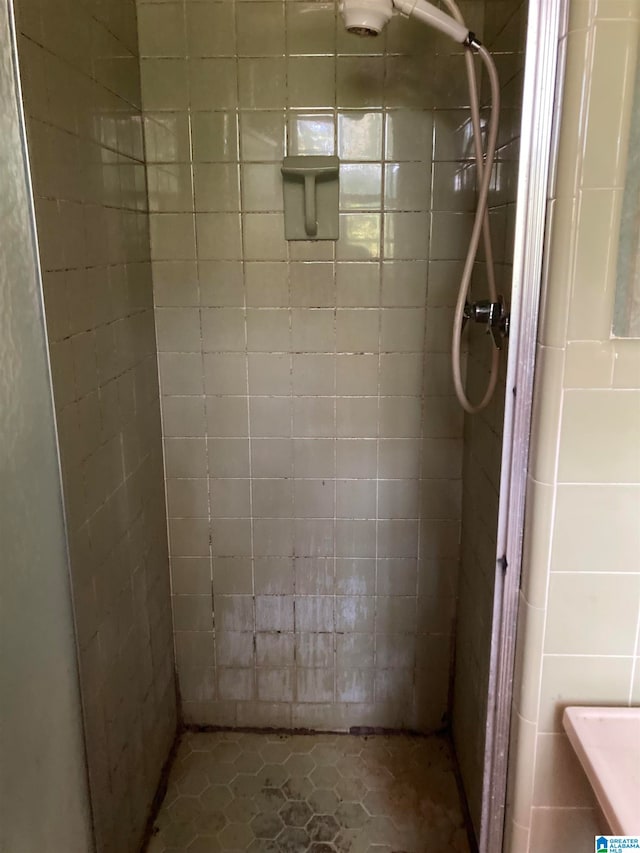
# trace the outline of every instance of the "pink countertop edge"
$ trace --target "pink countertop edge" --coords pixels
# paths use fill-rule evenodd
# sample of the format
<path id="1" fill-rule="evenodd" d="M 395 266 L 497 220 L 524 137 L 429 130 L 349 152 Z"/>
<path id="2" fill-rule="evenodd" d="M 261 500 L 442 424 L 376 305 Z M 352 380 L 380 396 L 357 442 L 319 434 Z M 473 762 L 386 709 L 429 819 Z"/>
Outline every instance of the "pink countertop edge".
<path id="1" fill-rule="evenodd" d="M 640 834 L 640 708 L 616 707 L 589 707 L 574 706 L 565 708 L 563 715 L 563 726 L 587 776 L 613 833 L 634 836 Z"/>

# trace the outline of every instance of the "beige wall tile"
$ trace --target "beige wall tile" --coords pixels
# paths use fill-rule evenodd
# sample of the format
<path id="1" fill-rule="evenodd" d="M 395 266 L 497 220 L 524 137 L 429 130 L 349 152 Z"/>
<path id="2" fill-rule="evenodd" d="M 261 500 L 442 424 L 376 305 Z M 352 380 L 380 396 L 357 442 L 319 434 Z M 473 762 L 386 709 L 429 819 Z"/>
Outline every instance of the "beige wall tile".
<path id="1" fill-rule="evenodd" d="M 578 759 L 564 732 L 563 734 L 539 734 L 537 739 L 535 779 L 533 796 L 535 806 L 571 807 L 592 807 L 595 801 L 595 797 Z"/>
<path id="2" fill-rule="evenodd" d="M 640 594 L 640 575 L 572 572 L 567 574 L 553 573 L 550 578 L 548 611 L 545 641 L 545 651 L 549 653 L 565 654 L 610 655 L 628 655 L 633 654 L 638 615 L 638 598 Z M 608 630 L 611 623 L 616 625 L 615 633 Z"/>
<path id="3" fill-rule="evenodd" d="M 597 657 L 591 656 L 546 655 L 543 661 L 539 719 L 538 724 L 541 732 L 562 731 L 562 714 L 565 706 L 582 703 L 584 696 L 589 696 L 589 701 L 598 705 L 625 705 L 628 701 L 633 663 L 633 658 Z"/>
<path id="4" fill-rule="evenodd" d="M 640 456 L 637 452 L 637 437 L 640 432 L 640 395 L 637 391 L 613 392 L 594 390 L 566 391 L 560 438 L 560 457 L 558 477 L 563 482 L 608 482 L 631 483 L 640 481 Z M 608 436 L 615 436 L 615 441 L 607 441 L 607 453 L 594 455 Z M 589 422 L 589 430 L 583 427 Z"/>
<path id="5" fill-rule="evenodd" d="M 635 572 L 637 568 L 632 556 L 640 552 L 640 489 L 636 486 L 563 485 L 558 487 L 552 547 L 551 569 L 556 571 Z M 576 536 L 576 530 L 589 531 L 590 535 Z"/>
<path id="6" fill-rule="evenodd" d="M 602 820 L 595 809 L 591 808 L 536 808 L 532 810 L 532 817 L 530 843 L 529 850 L 547 849 L 551 846 L 559 845 L 570 851 L 579 851 L 592 844 L 594 837 L 606 830 Z"/>

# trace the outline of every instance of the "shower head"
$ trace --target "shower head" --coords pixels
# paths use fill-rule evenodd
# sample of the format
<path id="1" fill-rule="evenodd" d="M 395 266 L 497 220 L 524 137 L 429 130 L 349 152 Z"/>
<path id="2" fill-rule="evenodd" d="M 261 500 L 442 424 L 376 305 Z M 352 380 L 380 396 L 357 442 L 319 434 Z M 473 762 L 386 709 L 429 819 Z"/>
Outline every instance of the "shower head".
<path id="1" fill-rule="evenodd" d="M 393 14 L 392 0 L 341 0 L 339 7 L 347 31 L 358 36 L 373 37 L 378 36 Z"/>
<path id="2" fill-rule="evenodd" d="M 339 8 L 347 31 L 362 36 L 377 36 L 388 22 L 395 11 L 407 17 L 413 16 L 444 33 L 461 44 L 472 44 L 473 37 L 466 27 L 425 0 L 341 0 Z"/>

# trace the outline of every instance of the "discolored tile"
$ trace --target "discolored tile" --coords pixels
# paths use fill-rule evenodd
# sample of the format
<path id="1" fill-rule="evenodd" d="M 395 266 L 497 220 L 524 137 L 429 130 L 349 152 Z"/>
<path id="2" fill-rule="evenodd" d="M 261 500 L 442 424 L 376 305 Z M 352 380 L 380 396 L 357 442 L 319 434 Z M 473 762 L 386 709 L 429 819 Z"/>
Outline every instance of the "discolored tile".
<path id="1" fill-rule="evenodd" d="M 315 814 L 307 824 L 306 829 L 312 840 L 316 841 L 329 842 L 333 841 L 340 829 L 339 825 L 333 816 L 329 815 L 324 815 Z"/>
<path id="2" fill-rule="evenodd" d="M 318 766 L 333 766 L 342 758 L 344 754 L 340 747 L 332 744 L 319 744 L 312 749 L 311 754 L 314 760 Z"/>
<path id="3" fill-rule="evenodd" d="M 275 841 L 268 841 L 263 838 L 258 838 L 246 849 L 251 853 L 280 853 L 280 849 Z"/>
<path id="4" fill-rule="evenodd" d="M 257 839 L 248 847 L 248 853 L 279 853 L 279 848 L 276 842 L 262 839 Z"/>
<path id="5" fill-rule="evenodd" d="M 292 751 L 289 742 L 277 742 L 275 743 L 267 743 L 261 748 L 260 753 L 265 762 L 269 764 L 281 764 L 290 756 Z"/>
<path id="6" fill-rule="evenodd" d="M 187 853 L 223 853 L 224 849 L 217 840 L 209 837 L 201 837 L 199 836 L 191 843 L 187 849 Z"/>
<path id="7" fill-rule="evenodd" d="M 257 777 L 262 787 L 269 788 L 278 788 L 282 786 L 289 777 L 289 773 L 287 769 L 281 765 L 271 764 L 262 768 Z"/>
<path id="8" fill-rule="evenodd" d="M 160 835 L 166 847 L 171 848 L 186 849 L 189 844 L 195 839 L 196 835 L 192 822 L 182 822 L 180 821 L 171 823 L 161 830 Z"/>
<path id="9" fill-rule="evenodd" d="M 362 760 L 358 757 L 345 757 L 340 760 L 337 765 L 337 769 L 341 776 L 345 778 L 362 778 L 366 776 L 366 768 Z"/>
<path id="10" fill-rule="evenodd" d="M 284 764 L 286 769 L 292 777 L 299 776 L 307 776 L 315 767 L 315 763 L 313 759 L 310 755 L 292 755 Z"/>
<path id="11" fill-rule="evenodd" d="M 209 781 L 212 785 L 226 785 L 234 779 L 238 772 L 234 764 L 214 763 L 209 756 L 208 761 L 211 766 L 207 768 L 207 774 Z"/>
<path id="12" fill-rule="evenodd" d="M 255 797 L 254 801 L 262 813 L 274 813 L 279 811 L 285 803 L 285 796 L 281 790 L 275 788 L 263 787 Z"/>
<path id="13" fill-rule="evenodd" d="M 366 773 L 365 782 L 368 789 L 372 790 L 387 789 L 393 784 L 394 778 L 390 771 L 381 766 L 375 766 Z"/>
<path id="14" fill-rule="evenodd" d="M 361 800 L 366 794 L 368 790 L 361 778 L 343 778 L 335 785 L 335 790 L 340 799 L 348 802 Z"/>
<path id="15" fill-rule="evenodd" d="M 239 744 L 232 742 L 221 742 L 212 750 L 211 755 L 215 762 L 228 762 L 232 763 L 236 761 L 243 751 Z"/>
<path id="16" fill-rule="evenodd" d="M 194 829 L 198 836 L 215 836 L 224 828 L 228 821 L 224 814 L 220 812 L 214 812 L 204 811 L 193 822 Z"/>
<path id="17" fill-rule="evenodd" d="M 308 803 L 301 801 L 289 801 L 283 807 L 280 812 L 280 816 L 286 826 L 295 827 L 302 827 L 306 825 L 313 813 Z"/>
<path id="18" fill-rule="evenodd" d="M 250 826 L 256 838 L 265 839 L 275 839 L 284 827 L 283 821 L 277 813 L 263 813 L 256 816 L 252 821 Z"/>
<path id="19" fill-rule="evenodd" d="M 261 811 L 253 798 L 245 797 L 239 797 L 234 799 L 225 807 L 225 814 L 230 822 L 239 823 L 247 823 Z"/>
<path id="20" fill-rule="evenodd" d="M 178 782 L 178 789 L 182 795 L 199 796 L 209 785 L 209 780 L 206 773 L 197 771 L 187 775 Z"/>
<path id="21" fill-rule="evenodd" d="M 229 787 L 233 795 L 237 797 L 253 797 L 257 795 L 262 787 L 259 779 L 255 775 L 241 774 L 236 777 Z"/>
<path id="22" fill-rule="evenodd" d="M 362 839 L 360 830 L 344 829 L 339 834 L 333 842 L 336 849 L 339 853 L 352 853 L 353 849 L 359 847 L 364 850 L 367 843 L 367 839 Z"/>
<path id="23" fill-rule="evenodd" d="M 288 800 L 303 800 L 307 799 L 314 789 L 312 782 L 306 777 L 297 777 L 289 779 L 283 786 L 282 791 Z"/>
<path id="24" fill-rule="evenodd" d="M 312 792 L 308 798 L 309 803 L 315 815 L 330 815 L 334 814 L 340 802 L 336 793 L 332 790 L 320 788 Z"/>
<path id="25" fill-rule="evenodd" d="M 232 795 L 228 787 L 221 785 L 212 785 L 201 794 L 199 798 L 202 808 L 216 811 L 219 810 L 224 810 L 225 806 L 232 800 Z"/>
<path id="26" fill-rule="evenodd" d="M 341 826 L 345 828 L 358 828 L 363 826 L 370 818 L 360 803 L 341 803 L 336 812 L 336 818 Z"/>
<path id="27" fill-rule="evenodd" d="M 190 752 L 177 762 L 175 768 L 175 782 L 179 785 L 180 781 L 192 775 L 201 773 L 207 775 L 212 763 L 210 755 L 204 752 Z"/>
<path id="28" fill-rule="evenodd" d="M 171 805 L 167 810 L 172 822 L 186 822 L 196 817 L 201 811 L 201 805 L 198 799 L 194 797 L 187 797 L 179 796 Z"/>
<path id="29" fill-rule="evenodd" d="M 253 834 L 247 824 L 230 824 L 219 833 L 218 839 L 224 849 L 236 849 L 245 850 L 253 840 Z"/>
<path id="30" fill-rule="evenodd" d="M 234 765 L 238 773 L 252 774 L 257 772 L 262 768 L 264 763 L 260 755 L 256 753 L 244 752 L 235 760 Z"/>
<path id="31" fill-rule="evenodd" d="M 331 788 L 338 783 L 341 777 L 337 770 L 334 766 L 319 766 L 311 773 L 310 778 L 314 785 L 318 788 Z"/>
<path id="32" fill-rule="evenodd" d="M 277 839 L 278 848 L 283 853 L 305 853 L 310 841 L 309 835 L 304 829 L 292 827 L 286 827 Z"/>

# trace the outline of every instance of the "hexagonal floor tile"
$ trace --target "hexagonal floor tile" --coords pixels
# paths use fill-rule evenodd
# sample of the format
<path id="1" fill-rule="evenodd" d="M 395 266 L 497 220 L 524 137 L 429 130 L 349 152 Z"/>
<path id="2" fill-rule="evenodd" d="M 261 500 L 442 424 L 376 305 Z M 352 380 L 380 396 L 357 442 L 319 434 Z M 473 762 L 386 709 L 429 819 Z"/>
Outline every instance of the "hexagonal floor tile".
<path id="1" fill-rule="evenodd" d="M 359 778 L 366 782 L 366 766 L 360 757 L 344 757 L 337 763 L 336 768 L 342 777 L 347 778 Z"/>
<path id="2" fill-rule="evenodd" d="M 286 827 L 276 840 L 279 850 L 283 853 L 304 853 L 310 842 L 309 834 L 302 828 Z"/>
<path id="3" fill-rule="evenodd" d="M 166 847 L 184 849 L 195 839 L 196 835 L 192 822 L 172 822 L 165 826 L 159 834 L 163 841 Z"/>
<path id="4" fill-rule="evenodd" d="M 238 773 L 253 774 L 257 773 L 263 766 L 264 762 L 258 753 L 243 752 L 234 762 L 234 766 Z"/>
<path id="5" fill-rule="evenodd" d="M 216 836 L 224 827 L 229 822 L 222 812 L 209 811 L 203 811 L 193 822 L 193 827 L 198 836 Z"/>
<path id="6" fill-rule="evenodd" d="M 276 788 L 271 788 L 265 787 L 253 798 L 260 812 L 267 813 L 278 812 L 286 802 L 284 793 L 280 790 Z"/>
<path id="7" fill-rule="evenodd" d="M 317 788 L 331 788 L 338 783 L 341 777 L 335 766 L 317 766 L 311 773 L 309 778 Z"/>
<path id="8" fill-rule="evenodd" d="M 361 827 L 369 820 L 369 816 L 363 807 L 360 803 L 341 803 L 336 811 L 335 816 L 341 826 L 348 829 Z"/>
<path id="9" fill-rule="evenodd" d="M 321 815 L 330 815 L 334 814 L 340 802 L 337 795 L 333 790 L 323 789 L 317 789 L 310 794 L 307 799 L 314 813 Z"/>
<path id="10" fill-rule="evenodd" d="M 303 800 L 307 799 L 314 789 L 312 782 L 306 777 L 296 777 L 288 779 L 286 783 L 282 787 L 282 791 L 286 798 L 292 800 Z"/>
<path id="11" fill-rule="evenodd" d="M 315 814 L 305 827 L 312 840 L 323 842 L 331 842 L 335 838 L 339 831 L 340 827 L 335 818 L 331 815 L 321 815 Z"/>
<path id="12" fill-rule="evenodd" d="M 198 798 L 201 805 L 202 809 L 215 811 L 224 810 L 225 806 L 232 800 L 232 793 L 226 785 L 211 785 Z"/>
<path id="13" fill-rule="evenodd" d="M 284 827 L 283 821 L 277 813 L 261 813 L 252 820 L 250 826 L 256 838 L 263 839 L 275 839 Z"/>
<path id="14" fill-rule="evenodd" d="M 252 843 L 254 836 L 248 824 L 229 824 L 218 834 L 218 840 L 223 849 L 237 849 L 244 850 Z"/>
<path id="15" fill-rule="evenodd" d="M 235 797 L 253 797 L 259 792 L 262 786 L 261 781 L 254 775 L 244 774 L 240 774 L 229 784 L 229 789 Z"/>
<path id="16" fill-rule="evenodd" d="M 349 778 L 347 779 L 341 779 L 335 786 L 335 790 L 339 798 L 345 801 L 360 801 L 366 795 L 368 790 L 362 779 L 356 778 Z"/>
<path id="17" fill-rule="evenodd" d="M 204 837 L 197 837 L 187 849 L 186 853 L 223 853 L 224 848 L 220 846 L 219 842 L 215 839 Z"/>
<path id="18" fill-rule="evenodd" d="M 211 766 L 207 768 L 207 775 L 211 784 L 216 785 L 225 785 L 232 781 L 239 772 L 234 763 L 218 763 L 210 758 L 209 761 Z"/>
<path id="19" fill-rule="evenodd" d="M 315 768 L 315 762 L 310 755 L 291 755 L 284 763 L 284 767 L 290 776 L 294 776 L 303 777 L 309 775 Z"/>
<path id="20" fill-rule="evenodd" d="M 229 732 L 187 733 L 180 744 L 147 853 L 235 853 L 248 850 L 252 853 L 389 853 L 401 850 L 405 853 L 423 853 L 425 847 L 457 853 L 469 853 L 455 780 L 452 752 L 444 737 L 380 736 L 290 735 Z"/>
<path id="21" fill-rule="evenodd" d="M 279 788 L 285 783 L 289 776 L 287 769 L 283 765 L 275 764 L 268 764 L 261 769 L 257 775 L 258 780 L 263 787 L 274 788 Z"/>
<path id="22" fill-rule="evenodd" d="M 265 762 L 268 764 L 282 764 L 292 753 L 290 746 L 288 742 L 279 742 L 266 743 L 260 750 L 260 754 Z"/>
<path id="23" fill-rule="evenodd" d="M 209 785 L 209 779 L 206 773 L 198 770 L 184 776 L 178 783 L 178 789 L 182 795 L 199 796 Z"/>
<path id="24" fill-rule="evenodd" d="M 232 742 L 221 742 L 215 746 L 211 752 L 211 755 L 215 762 L 235 762 L 242 752 L 242 748 L 239 744 Z"/>
<path id="25" fill-rule="evenodd" d="M 338 761 L 343 757 L 344 753 L 337 747 L 332 744 L 318 744 L 311 750 L 311 754 L 317 765 L 328 765 L 335 766 Z"/>
<path id="26" fill-rule="evenodd" d="M 168 808 L 168 814 L 172 822 L 176 822 L 181 821 L 186 822 L 191 820 L 200 814 L 202 808 L 199 799 L 195 797 L 180 796 Z"/>
<path id="27" fill-rule="evenodd" d="M 280 853 L 279 848 L 276 842 L 262 839 L 257 839 L 248 847 L 248 853 Z"/>
<path id="28" fill-rule="evenodd" d="M 224 807 L 224 812 L 228 820 L 235 823 L 248 823 L 261 811 L 256 802 L 254 797 L 236 797 Z"/>
<path id="29" fill-rule="evenodd" d="M 295 827 L 303 827 L 309 820 L 313 813 L 308 803 L 303 801 L 287 801 L 279 813 L 285 825 Z"/>

